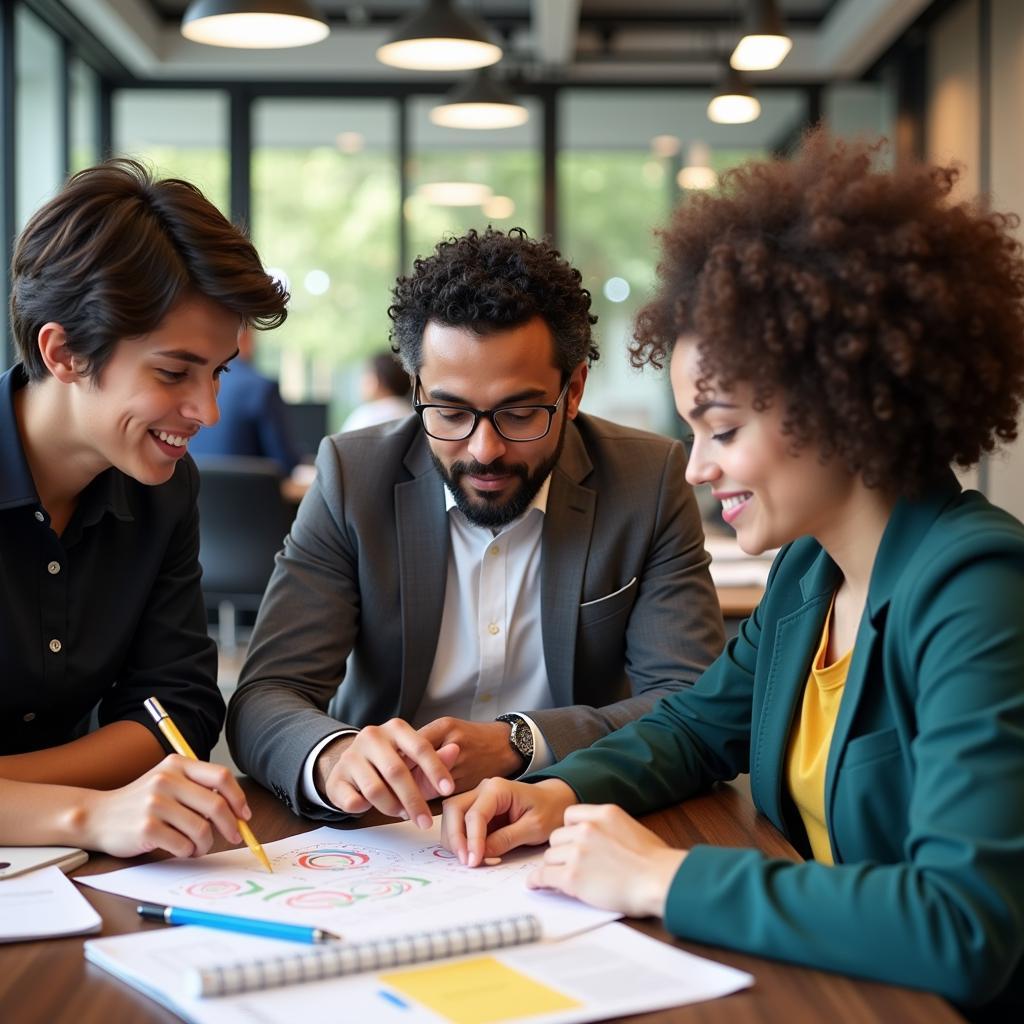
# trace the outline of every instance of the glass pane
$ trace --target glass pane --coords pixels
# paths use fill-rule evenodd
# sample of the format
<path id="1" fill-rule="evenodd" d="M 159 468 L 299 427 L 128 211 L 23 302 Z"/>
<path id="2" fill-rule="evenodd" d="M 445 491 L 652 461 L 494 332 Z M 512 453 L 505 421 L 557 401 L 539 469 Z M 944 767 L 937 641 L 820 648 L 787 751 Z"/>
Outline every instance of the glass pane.
<path id="1" fill-rule="evenodd" d="M 135 157 L 152 166 L 160 176 L 180 177 L 194 183 L 224 214 L 229 215 L 228 96 L 219 90 L 175 90 L 123 89 L 113 95 L 113 134 L 115 154 Z"/>
<path id="2" fill-rule="evenodd" d="M 774 148 L 799 131 L 805 118 L 805 102 L 801 91 L 774 91 L 761 95 L 762 116 L 750 125 L 717 125 L 708 120 L 706 110 L 710 95 L 705 89 L 567 90 L 560 95 L 559 123 L 561 132 L 558 172 L 560 241 L 563 253 L 580 270 L 593 298 L 593 311 L 600 317 L 595 329 L 602 355 L 588 379 L 583 410 L 643 428 L 675 435 L 678 430 L 666 374 L 631 372 L 626 359 L 635 315 L 653 291 L 658 251 L 654 230 L 666 224 L 676 203 L 685 201 L 686 194 L 677 183 L 677 173 L 691 156 L 700 157 L 699 141 L 710 165 L 717 172 Z"/>
<path id="3" fill-rule="evenodd" d="M 99 160 L 98 121 L 99 91 L 99 78 L 90 66 L 80 59 L 73 58 L 70 65 L 70 168 L 73 172 L 92 165 Z"/>
<path id="4" fill-rule="evenodd" d="M 530 113 L 528 122 L 520 127 L 497 130 L 469 130 L 438 127 L 429 121 L 429 111 L 443 100 L 441 96 L 421 96 L 411 98 L 408 109 L 410 132 L 409 194 L 405 210 L 410 264 L 416 256 L 429 254 L 444 235 L 461 234 L 472 227 L 481 230 L 490 225 L 505 230 L 514 226 L 523 228 L 532 236 L 542 233 L 541 162 L 541 105 L 535 100 L 519 97 Z M 423 194 L 422 186 L 439 182 L 467 182 L 487 187 L 492 195 L 491 202 L 462 206 L 442 205 Z M 505 197 L 498 203 L 493 197 Z"/>
<path id="5" fill-rule="evenodd" d="M 329 401 L 332 430 L 358 402 L 358 376 L 364 358 L 388 347 L 388 306 L 398 267 L 399 179 L 397 156 L 398 109 L 394 100 L 347 100 L 303 98 L 258 100 L 254 105 L 252 184 L 252 236 L 267 266 L 287 279 L 291 296 L 288 319 L 281 329 L 258 337 L 260 367 L 280 379 L 282 393 L 288 401 Z"/>
<path id="6" fill-rule="evenodd" d="M 37 207 L 54 194 L 64 180 L 62 148 L 61 82 L 63 74 L 62 49 L 59 37 L 21 4 L 15 11 L 16 63 L 16 133 L 15 166 L 16 219 L 19 230 Z"/>

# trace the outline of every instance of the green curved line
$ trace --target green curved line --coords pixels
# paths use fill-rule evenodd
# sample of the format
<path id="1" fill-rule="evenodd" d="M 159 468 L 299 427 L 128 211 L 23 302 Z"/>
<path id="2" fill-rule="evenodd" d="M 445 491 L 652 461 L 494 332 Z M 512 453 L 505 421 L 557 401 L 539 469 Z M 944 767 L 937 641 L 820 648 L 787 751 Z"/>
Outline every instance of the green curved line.
<path id="1" fill-rule="evenodd" d="M 278 890 L 263 897 L 263 901 L 268 901 L 279 896 L 289 893 L 307 890 L 314 890 L 316 886 L 299 886 L 282 890 Z"/>

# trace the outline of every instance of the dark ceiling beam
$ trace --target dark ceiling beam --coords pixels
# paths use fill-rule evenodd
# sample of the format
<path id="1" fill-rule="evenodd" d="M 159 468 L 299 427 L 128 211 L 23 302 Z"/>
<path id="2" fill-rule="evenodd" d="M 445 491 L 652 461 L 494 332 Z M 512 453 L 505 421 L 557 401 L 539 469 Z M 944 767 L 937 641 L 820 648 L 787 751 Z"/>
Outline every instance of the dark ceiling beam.
<path id="1" fill-rule="evenodd" d="M 600 32 L 628 28 L 660 30 L 667 29 L 701 31 L 739 31 L 742 26 L 742 8 L 723 11 L 710 8 L 685 10 L 674 16 L 666 14 L 663 10 L 638 10 L 624 3 L 621 9 L 580 14 L 580 27 Z M 398 14 L 393 9 L 383 10 L 364 4 L 358 17 L 328 12 L 321 13 L 331 28 L 339 30 L 391 26 L 407 17 L 409 10 Z M 494 31 L 509 31 L 528 28 L 532 22 L 529 7 L 522 9 L 500 9 L 477 13 Z M 820 15 L 802 13 L 785 15 L 785 24 L 793 28 L 814 29 L 820 27 L 827 15 L 827 10 Z M 178 24 L 181 14 L 157 8 L 156 13 L 165 24 Z"/>

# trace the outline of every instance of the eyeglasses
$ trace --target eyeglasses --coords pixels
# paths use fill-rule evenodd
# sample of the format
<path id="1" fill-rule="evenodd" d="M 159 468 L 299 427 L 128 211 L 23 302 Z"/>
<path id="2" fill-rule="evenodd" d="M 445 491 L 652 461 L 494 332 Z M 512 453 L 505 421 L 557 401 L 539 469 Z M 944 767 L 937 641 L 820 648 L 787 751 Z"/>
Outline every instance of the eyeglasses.
<path id="1" fill-rule="evenodd" d="M 445 441 L 460 441 L 469 438 L 475 431 L 481 418 L 488 419 L 498 434 L 508 441 L 523 442 L 539 440 L 549 433 L 554 414 L 567 392 L 570 380 L 566 381 L 554 404 L 511 405 L 489 410 L 479 410 L 467 406 L 414 403 L 413 408 L 420 418 L 425 432 L 432 438 Z M 422 387 L 418 374 L 415 379 L 416 395 L 420 393 Z"/>

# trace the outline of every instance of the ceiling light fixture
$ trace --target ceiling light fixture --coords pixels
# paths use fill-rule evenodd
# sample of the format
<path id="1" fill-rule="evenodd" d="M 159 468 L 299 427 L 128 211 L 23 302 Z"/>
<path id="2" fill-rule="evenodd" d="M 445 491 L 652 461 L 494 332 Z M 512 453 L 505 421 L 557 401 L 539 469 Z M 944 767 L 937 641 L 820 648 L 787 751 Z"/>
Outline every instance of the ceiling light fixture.
<path id="1" fill-rule="evenodd" d="M 411 17 L 399 24 L 386 43 L 377 49 L 376 56 L 380 62 L 395 67 L 414 70 L 439 71 L 469 70 L 494 64 L 502 58 L 502 48 L 492 41 L 485 25 L 469 15 L 454 9 L 450 0 L 427 0 L 423 8 Z"/>
<path id="2" fill-rule="evenodd" d="M 527 122 L 529 115 L 527 108 L 518 102 L 510 92 L 485 69 L 481 69 L 451 91 L 443 103 L 433 108 L 429 115 L 431 122 L 439 126 L 463 129 L 500 129 L 519 126 Z"/>
<path id="3" fill-rule="evenodd" d="M 716 172 L 710 167 L 710 150 L 707 144 L 696 140 L 688 148 L 686 165 L 679 171 L 676 181 L 680 188 L 687 190 L 706 190 L 716 187 L 718 179 Z"/>
<path id="4" fill-rule="evenodd" d="M 502 195 L 493 195 L 482 204 L 482 211 L 486 217 L 498 220 L 511 218 L 516 208 L 514 200 L 510 197 Z"/>
<path id="5" fill-rule="evenodd" d="M 750 0 L 747 30 L 732 53 L 730 60 L 731 67 L 739 71 L 770 70 L 775 69 L 783 62 L 793 45 L 792 39 L 783 30 L 781 17 L 775 0 Z"/>
<path id="6" fill-rule="evenodd" d="M 680 150 L 681 146 L 681 142 L 679 138 L 673 135 L 667 134 L 661 134 L 653 137 L 650 142 L 651 151 L 654 156 L 662 158 L 669 158 L 675 156 Z"/>
<path id="7" fill-rule="evenodd" d="M 184 13 L 181 25 L 181 35 L 192 41 L 209 45 L 237 48 L 283 48 L 307 45 L 321 41 L 329 34 L 329 26 L 306 0 L 193 0 Z"/>
<path id="8" fill-rule="evenodd" d="M 740 124 L 752 122 L 759 117 L 761 110 L 760 104 L 743 81 L 738 72 L 729 67 L 707 109 L 708 117 L 713 122 L 723 124 Z"/>

